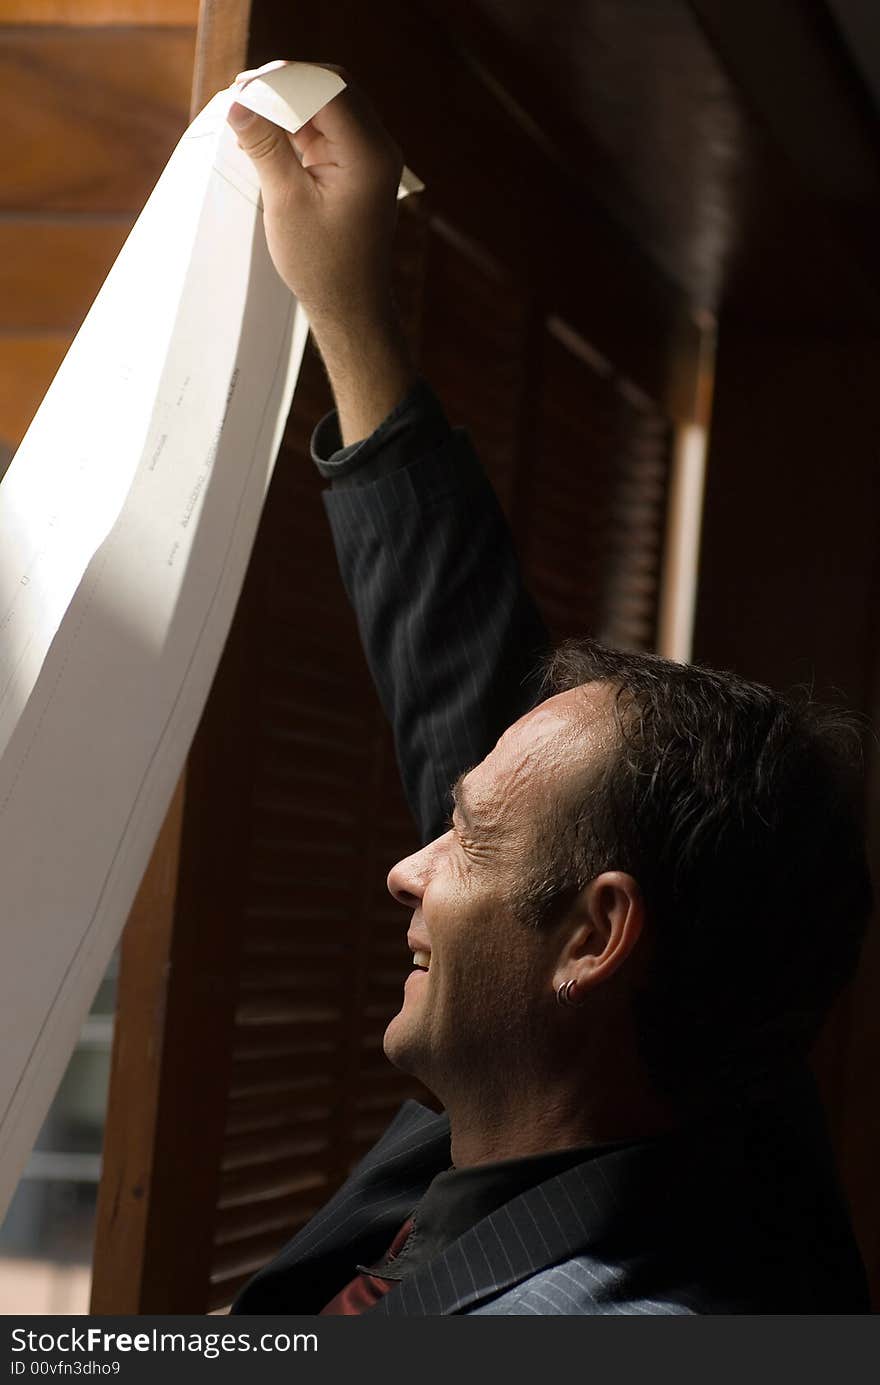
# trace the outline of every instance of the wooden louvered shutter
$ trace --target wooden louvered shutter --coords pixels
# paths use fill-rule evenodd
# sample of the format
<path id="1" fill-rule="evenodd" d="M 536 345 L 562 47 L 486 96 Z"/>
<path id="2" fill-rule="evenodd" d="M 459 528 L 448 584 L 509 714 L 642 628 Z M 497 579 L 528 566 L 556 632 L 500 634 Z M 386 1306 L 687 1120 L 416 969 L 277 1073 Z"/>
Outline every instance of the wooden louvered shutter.
<path id="1" fill-rule="evenodd" d="M 599 350 L 529 294 L 530 283 L 518 283 L 481 246 L 478 254 L 451 238 L 444 222 L 431 228 L 422 332 L 423 369 L 442 397 L 452 420 L 467 426 L 511 522 L 528 580 L 556 640 L 589 634 L 620 647 L 650 649 L 655 643 L 673 428 L 660 406 L 612 367 Z"/>
<path id="2" fill-rule="evenodd" d="M 556 638 L 591 635 L 613 646 L 649 649 L 655 644 L 672 428 L 656 404 L 617 373 L 570 329 L 553 320 L 543 325 L 541 379 L 536 406 L 537 415 L 530 512 L 523 519 L 525 561 L 533 589 Z"/>
<path id="3" fill-rule="evenodd" d="M 232 635 L 190 759 L 185 799 L 158 849 L 126 938 L 96 1261 L 94 1311 L 185 1312 L 220 1307 L 322 1204 L 416 1086 L 385 1061 L 380 1042 L 408 969 L 405 914 L 384 891 L 387 869 L 417 843 L 402 797 L 394 757 L 337 572 L 316 474 L 306 454 L 311 428 L 331 402 L 319 363 L 309 352 Z M 621 643 L 650 647 L 656 627 L 669 431 L 659 397 L 678 314 L 639 261 L 561 192 L 558 174 L 483 85 L 408 7 L 382 0 L 369 33 L 342 5 L 300 17 L 291 36 L 279 12 L 248 57 L 253 64 L 284 50 L 329 53 L 358 72 L 365 86 L 402 102 L 385 113 L 395 130 L 421 111 L 426 124 L 409 130 L 407 156 L 433 188 L 427 199 L 401 213 L 400 256 L 408 318 L 423 368 L 456 422 L 467 426 L 508 513 L 528 575 L 558 635 L 593 631 Z M 467 129 L 479 178 L 469 177 L 447 123 L 439 127 L 420 85 L 429 71 L 437 91 L 456 93 L 447 113 Z M 391 83 L 382 32 L 398 34 Z M 137 1137 L 131 1135 L 132 1092 L 137 1091 Z M 529 166 L 528 187 L 514 172 Z"/>

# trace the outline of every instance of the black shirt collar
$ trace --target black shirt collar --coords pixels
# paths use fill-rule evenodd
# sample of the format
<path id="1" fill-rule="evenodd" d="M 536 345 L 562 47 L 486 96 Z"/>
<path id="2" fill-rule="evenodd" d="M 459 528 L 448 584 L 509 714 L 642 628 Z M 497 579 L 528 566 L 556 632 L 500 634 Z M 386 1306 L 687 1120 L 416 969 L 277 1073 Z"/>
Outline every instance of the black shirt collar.
<path id="1" fill-rule="evenodd" d="M 408 1239 L 394 1260 L 386 1257 L 373 1268 L 357 1267 L 382 1279 L 400 1280 L 445 1249 L 472 1227 L 517 1195 L 575 1165 L 635 1142 L 630 1142 L 565 1149 L 458 1169 L 453 1167 L 436 1175 L 412 1213 L 414 1227 Z"/>

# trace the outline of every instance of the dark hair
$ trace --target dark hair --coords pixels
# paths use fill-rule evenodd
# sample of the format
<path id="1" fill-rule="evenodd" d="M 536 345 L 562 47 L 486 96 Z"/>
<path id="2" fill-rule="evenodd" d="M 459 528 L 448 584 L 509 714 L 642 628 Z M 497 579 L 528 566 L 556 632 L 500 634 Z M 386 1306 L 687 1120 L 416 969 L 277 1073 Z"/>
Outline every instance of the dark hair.
<path id="1" fill-rule="evenodd" d="M 815 704 L 806 693 L 786 696 L 728 673 L 675 663 L 652 655 L 611 650 L 591 641 L 563 645 L 545 670 L 545 696 L 599 681 L 613 688 L 617 743 L 598 771 L 594 766 L 580 781 L 575 800 L 560 801 L 544 824 L 533 870 L 520 896 L 519 906 L 535 923 L 546 922 L 560 904 L 604 870 L 621 869 L 636 877 L 646 898 L 653 942 L 649 980 L 636 1002 L 643 1057 L 663 1087 L 686 1098 L 751 1086 L 806 1055 L 838 990 L 853 975 L 872 901 L 859 804 L 860 734 L 853 717 Z"/>

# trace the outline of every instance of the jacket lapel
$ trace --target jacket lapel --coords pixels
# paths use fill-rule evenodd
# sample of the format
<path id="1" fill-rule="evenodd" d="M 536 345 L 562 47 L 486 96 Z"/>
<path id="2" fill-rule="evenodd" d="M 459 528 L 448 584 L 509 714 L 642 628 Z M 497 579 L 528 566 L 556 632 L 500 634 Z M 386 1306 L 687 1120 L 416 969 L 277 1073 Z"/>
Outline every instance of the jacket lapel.
<path id="1" fill-rule="evenodd" d="M 389 1127 L 325 1207 L 311 1219 L 286 1247 L 245 1286 L 233 1306 L 233 1313 L 295 1312 L 305 1314 L 317 1313 L 355 1273 L 358 1262 L 371 1263 L 380 1257 L 435 1175 L 450 1164 L 449 1122 L 415 1101 L 406 1101 Z"/>
<path id="2" fill-rule="evenodd" d="M 526 1191 L 478 1223 L 440 1254 L 406 1278 L 369 1311 L 387 1315 L 445 1315 L 457 1313 L 524 1280 L 543 1269 L 571 1258 L 589 1246 L 593 1250 L 625 1229 L 622 1218 L 625 1199 L 627 1222 L 636 1216 L 665 1159 L 654 1160 L 652 1146 L 642 1145 L 598 1155 Z M 643 1196 L 632 1196 L 637 1188 Z"/>

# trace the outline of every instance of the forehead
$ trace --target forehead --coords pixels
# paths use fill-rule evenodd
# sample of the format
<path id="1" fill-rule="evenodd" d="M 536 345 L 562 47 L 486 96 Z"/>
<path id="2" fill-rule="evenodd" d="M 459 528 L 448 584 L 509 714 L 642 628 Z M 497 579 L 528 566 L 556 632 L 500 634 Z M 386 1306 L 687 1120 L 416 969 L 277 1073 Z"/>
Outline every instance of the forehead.
<path id="1" fill-rule="evenodd" d="M 540 804 L 558 795 L 567 781 L 604 756 L 614 743 L 613 691 L 608 685 L 596 683 L 565 692 L 548 699 L 511 726 L 502 736 L 491 753 L 459 782 L 456 797 L 464 810 L 498 821 L 521 808 Z"/>

